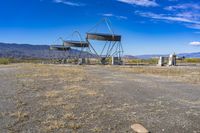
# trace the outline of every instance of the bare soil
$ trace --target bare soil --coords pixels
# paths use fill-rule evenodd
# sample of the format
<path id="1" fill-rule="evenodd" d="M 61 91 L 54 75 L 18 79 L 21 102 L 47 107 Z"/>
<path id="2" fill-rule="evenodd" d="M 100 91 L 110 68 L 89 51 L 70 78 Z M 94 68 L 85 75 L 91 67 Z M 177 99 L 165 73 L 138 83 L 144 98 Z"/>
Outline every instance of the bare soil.
<path id="1" fill-rule="evenodd" d="M 141 124 L 153 133 L 200 133 L 200 85 L 182 80 L 176 80 L 160 75 L 154 76 L 150 74 L 134 72 L 130 70 L 120 70 L 123 68 L 99 66 L 81 66 L 59 65 L 25 64 L 15 64 L 11 65 L 4 65 L 0 66 L 0 133 L 12 132 L 17 133 L 41 133 L 45 132 L 66 133 L 88 133 L 93 132 L 112 133 L 123 133 L 127 132 L 132 133 L 131 125 L 137 122 Z"/>

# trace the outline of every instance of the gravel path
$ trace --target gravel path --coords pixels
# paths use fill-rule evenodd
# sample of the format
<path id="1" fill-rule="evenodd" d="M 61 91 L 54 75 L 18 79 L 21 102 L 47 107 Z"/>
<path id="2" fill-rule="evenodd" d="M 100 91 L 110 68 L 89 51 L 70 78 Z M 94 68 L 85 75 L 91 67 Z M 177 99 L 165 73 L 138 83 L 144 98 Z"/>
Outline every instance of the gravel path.
<path id="1" fill-rule="evenodd" d="M 59 75 L 48 75 L 45 73 L 41 76 L 32 78 L 32 77 L 40 67 L 36 66 L 33 70 L 29 68 L 32 65 L 25 65 L 26 67 L 14 64 L 7 67 L 3 66 L 0 67 L 0 132 L 4 133 L 9 132 L 67 132 L 65 133 L 78 132 L 82 133 L 89 132 L 101 132 L 105 133 L 112 132 L 121 133 L 128 132 L 132 133 L 131 125 L 135 123 L 140 123 L 150 131 L 154 133 L 200 133 L 200 86 L 175 81 L 161 77 L 150 76 L 113 70 L 108 67 L 100 66 L 81 66 L 76 68 L 82 71 L 86 74 L 80 80 L 81 76 L 76 73 L 79 78 L 72 81 L 64 81 L 67 77 L 58 78 Z M 74 67 L 72 66 L 61 66 L 47 65 L 41 70 L 52 69 L 52 74 L 54 74 L 54 70 L 64 69 L 64 67 Z M 67 86 L 69 88 L 62 88 Z M 28 67 L 28 69 L 23 69 Z"/>
<path id="2" fill-rule="evenodd" d="M 117 104 L 121 103 L 125 103 L 132 108 L 128 111 L 127 115 L 134 117 L 133 122 L 140 123 L 142 124 L 153 133 L 163 132 L 172 133 L 200 133 L 200 85 L 193 85 L 175 81 L 161 77 L 149 76 L 138 74 L 129 73 L 112 71 L 111 69 L 97 67 L 92 67 L 87 70 L 91 75 L 98 75 L 105 83 L 104 90 L 111 100 Z M 130 124 L 126 126 L 130 126 L 131 122 Z"/>

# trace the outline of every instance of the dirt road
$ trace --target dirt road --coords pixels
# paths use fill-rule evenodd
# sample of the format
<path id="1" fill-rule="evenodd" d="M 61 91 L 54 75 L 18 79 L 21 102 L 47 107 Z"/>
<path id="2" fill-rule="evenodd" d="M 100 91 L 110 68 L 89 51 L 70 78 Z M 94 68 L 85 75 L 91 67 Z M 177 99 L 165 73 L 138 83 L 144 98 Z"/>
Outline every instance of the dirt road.
<path id="1" fill-rule="evenodd" d="M 105 133 L 112 132 L 120 133 L 129 132 L 133 132 L 130 126 L 135 123 L 140 123 L 150 131 L 154 133 L 200 133 L 200 86 L 187 83 L 179 82 L 161 77 L 150 76 L 113 70 L 111 68 L 100 66 L 62 66 L 48 65 L 14 64 L 16 65 L 4 66 L 0 66 L 0 132 L 70 132 L 78 132 L 82 133 L 91 132 L 101 132 Z"/>

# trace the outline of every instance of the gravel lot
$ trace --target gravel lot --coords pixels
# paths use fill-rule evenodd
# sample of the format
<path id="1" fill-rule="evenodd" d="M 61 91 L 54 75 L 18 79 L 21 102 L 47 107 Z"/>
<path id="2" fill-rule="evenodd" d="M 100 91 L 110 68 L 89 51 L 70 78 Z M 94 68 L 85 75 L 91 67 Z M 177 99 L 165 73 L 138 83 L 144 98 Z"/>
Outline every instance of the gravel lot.
<path id="1" fill-rule="evenodd" d="M 4 65 L 0 66 L 0 132 L 29 133 L 51 132 L 68 133 L 74 132 L 83 133 L 95 132 L 110 133 L 118 133 L 133 132 L 130 126 L 135 123 L 139 123 L 143 125 L 152 133 L 200 133 L 200 85 L 181 81 L 176 81 L 172 78 L 168 78 L 163 76 L 156 76 L 128 71 L 119 70 L 111 67 L 97 66 L 81 66 L 59 65 L 25 64 L 14 64 L 12 65 Z"/>

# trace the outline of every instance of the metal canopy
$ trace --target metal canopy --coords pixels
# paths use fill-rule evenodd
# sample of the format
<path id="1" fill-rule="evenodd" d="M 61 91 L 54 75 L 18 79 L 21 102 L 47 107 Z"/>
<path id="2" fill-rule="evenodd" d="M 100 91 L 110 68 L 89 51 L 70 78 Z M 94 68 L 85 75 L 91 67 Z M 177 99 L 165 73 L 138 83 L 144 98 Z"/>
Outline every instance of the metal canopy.
<path id="1" fill-rule="evenodd" d="M 97 33 L 87 33 L 87 35 L 86 39 L 96 40 L 103 41 L 121 41 L 121 36 L 119 35 L 111 34 Z"/>
<path id="2" fill-rule="evenodd" d="M 99 58 L 100 63 L 105 64 L 106 64 L 107 60 L 109 60 L 110 57 L 118 57 L 118 59 L 121 59 L 122 53 L 123 55 L 123 50 L 121 42 L 121 35 L 119 35 L 115 34 L 111 27 L 111 23 L 109 19 L 104 18 L 90 29 L 86 34 L 86 40 L 89 44 L 91 49 L 91 52 Z M 99 25 L 105 24 L 109 32 L 104 31 L 100 31 L 100 30 L 104 29 L 99 27 L 101 26 Z M 102 44 L 104 45 L 99 46 L 97 45 Z"/>
<path id="3" fill-rule="evenodd" d="M 100 63 L 105 64 L 110 57 L 118 57 L 120 60 L 123 53 L 123 48 L 121 42 L 121 40 L 122 36 L 114 33 L 111 27 L 111 22 L 107 18 L 103 19 L 93 27 L 86 33 L 86 40 L 83 40 L 83 39 L 78 31 L 74 31 L 71 35 L 70 38 L 65 40 L 61 37 L 55 41 L 61 41 L 58 43 L 53 43 L 55 44 L 50 47 L 51 50 L 60 50 L 68 52 L 68 59 L 72 59 L 87 58 L 98 58 L 100 62 Z M 102 24 L 106 24 L 106 26 L 109 32 L 107 34 L 105 30 L 103 32 L 98 30 L 99 29 L 104 29 L 99 27 Z M 99 46 L 98 47 L 99 44 L 104 44 Z M 76 39 L 73 37 L 77 37 Z"/>
<path id="4" fill-rule="evenodd" d="M 61 59 L 65 62 L 68 62 L 68 60 L 71 64 L 71 61 L 78 64 L 84 64 L 84 60 L 78 60 L 81 58 L 85 58 L 90 56 L 92 54 L 88 53 L 90 52 L 90 47 L 88 42 L 83 40 L 80 33 L 78 31 L 74 31 L 69 37 L 69 38 L 65 40 L 61 37 L 58 38 L 50 47 L 51 50 L 64 51 L 63 53 L 65 54 L 64 59 Z"/>
<path id="5" fill-rule="evenodd" d="M 63 41 L 63 45 L 69 47 L 78 47 L 82 48 L 85 47 L 89 47 L 89 46 L 88 42 L 80 41 Z"/>
<path id="6" fill-rule="evenodd" d="M 63 51 L 72 50 L 70 49 L 72 48 L 61 45 L 51 45 L 50 48 L 52 50 L 56 50 Z"/>

